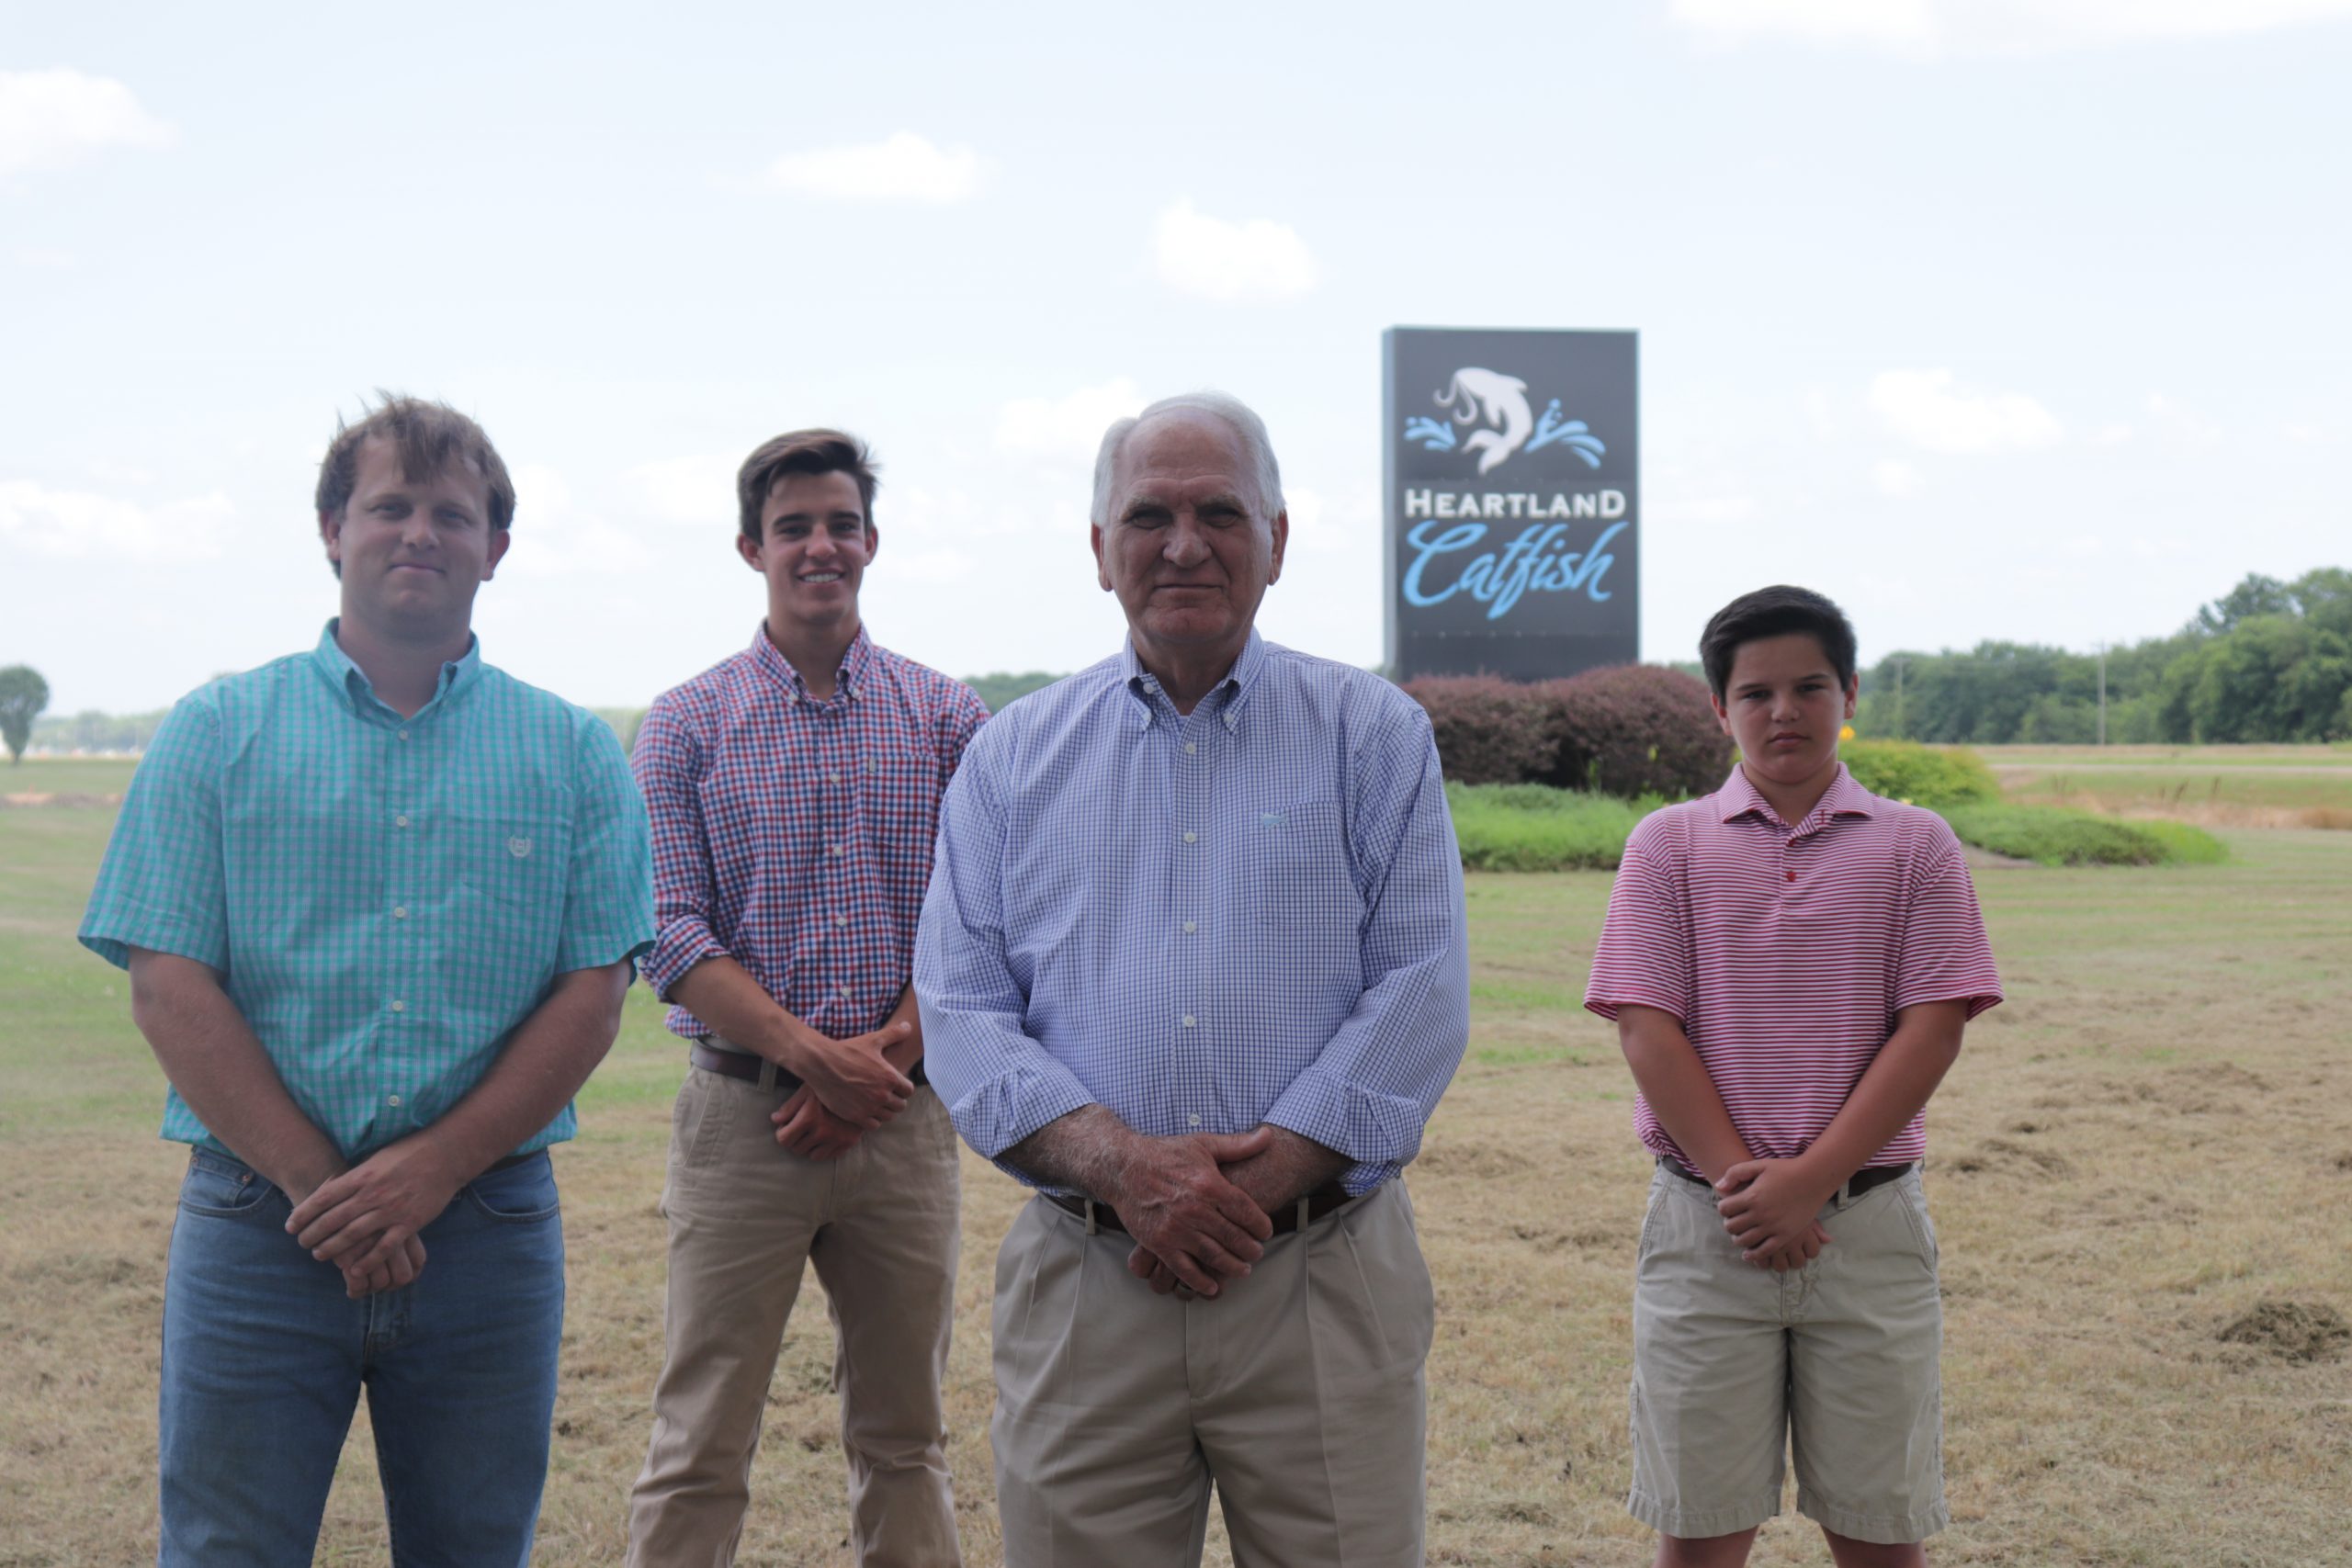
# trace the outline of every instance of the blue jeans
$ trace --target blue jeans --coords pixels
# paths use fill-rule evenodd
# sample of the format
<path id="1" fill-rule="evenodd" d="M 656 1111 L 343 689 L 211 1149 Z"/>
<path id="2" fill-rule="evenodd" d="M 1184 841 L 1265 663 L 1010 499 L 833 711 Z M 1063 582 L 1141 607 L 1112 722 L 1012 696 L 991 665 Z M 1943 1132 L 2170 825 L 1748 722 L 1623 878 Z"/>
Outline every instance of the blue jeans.
<path id="1" fill-rule="evenodd" d="M 313 1259 L 283 1228 L 292 1206 L 267 1179 L 235 1159 L 198 1148 L 189 1165 L 172 1235 L 164 1316 L 160 1414 L 161 1568 L 302 1568 L 311 1562 L 323 1509 L 361 1387 L 366 1387 L 389 1519 L 392 1562 L 400 1568 L 514 1568 L 527 1562 L 546 1473 L 564 1297 L 563 1245 L 552 1166 L 544 1153 L 470 1182 L 422 1233 L 427 1264 L 413 1286 L 349 1301 L 337 1269 Z"/>

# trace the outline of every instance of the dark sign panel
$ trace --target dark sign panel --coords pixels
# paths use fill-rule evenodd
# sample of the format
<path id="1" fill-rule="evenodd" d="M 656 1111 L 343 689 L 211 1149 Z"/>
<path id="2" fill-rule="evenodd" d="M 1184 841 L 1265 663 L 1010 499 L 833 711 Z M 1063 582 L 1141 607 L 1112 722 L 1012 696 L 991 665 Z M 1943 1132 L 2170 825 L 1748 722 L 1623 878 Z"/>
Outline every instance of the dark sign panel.
<path id="1" fill-rule="evenodd" d="M 1493 331 L 1395 327 L 1384 333 L 1387 660 L 1394 678 L 1485 671 L 1529 681 L 1637 660 L 1639 528 L 1636 336 L 1633 332 Z"/>

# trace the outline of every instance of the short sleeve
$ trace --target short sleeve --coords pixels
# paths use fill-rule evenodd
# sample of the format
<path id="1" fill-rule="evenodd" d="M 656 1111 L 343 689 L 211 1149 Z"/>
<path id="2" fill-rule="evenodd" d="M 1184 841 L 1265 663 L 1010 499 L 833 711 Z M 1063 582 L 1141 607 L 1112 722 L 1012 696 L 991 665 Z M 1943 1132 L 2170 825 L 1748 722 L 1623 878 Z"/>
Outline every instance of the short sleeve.
<path id="1" fill-rule="evenodd" d="M 1932 1001 L 1965 1000 L 1967 1018 L 1973 1019 L 2004 999 L 1978 901 L 1958 839 L 1940 818 L 1933 818 L 1904 912 L 1893 1011 Z"/>
<path id="2" fill-rule="evenodd" d="M 1659 811 L 1638 824 L 1628 840 L 1612 888 L 1585 998 L 1586 1009 L 1613 1021 L 1623 1005 L 1646 1006 L 1668 1012 L 1688 1026 L 1694 962 L 1682 887 L 1686 869 L 1680 833 L 1668 811 Z"/>
<path id="3" fill-rule="evenodd" d="M 174 953 L 225 972 L 231 963 L 223 863 L 220 716 L 201 693 L 181 699 L 161 725 L 131 779 L 78 935 L 84 945 L 116 965 L 127 968 L 132 948 Z"/>
<path id="4" fill-rule="evenodd" d="M 653 933 L 650 845 L 645 807 L 616 736 L 604 722 L 586 718 L 581 723 L 577 756 L 577 811 L 556 966 L 559 973 L 602 966 L 639 957 L 652 946 Z"/>

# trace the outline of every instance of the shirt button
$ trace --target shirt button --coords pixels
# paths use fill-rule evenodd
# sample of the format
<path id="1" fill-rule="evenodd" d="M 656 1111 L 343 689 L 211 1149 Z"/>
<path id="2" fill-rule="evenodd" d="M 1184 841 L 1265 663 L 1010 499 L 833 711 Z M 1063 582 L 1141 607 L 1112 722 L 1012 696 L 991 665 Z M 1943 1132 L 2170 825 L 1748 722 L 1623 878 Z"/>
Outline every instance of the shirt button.
<path id="1" fill-rule="evenodd" d="M 843 998 L 848 998 L 852 993 L 852 987 L 846 983 L 837 987 L 838 994 Z"/>
<path id="2" fill-rule="evenodd" d="M 1789 868 L 1784 872 L 1785 881 L 1793 882 L 1797 879 L 1797 872 L 1792 868 Z"/>
<path id="3" fill-rule="evenodd" d="M 1196 1127 L 1201 1124 L 1201 1117 L 1197 1114 L 1190 1114 L 1187 1118 L 1189 1125 Z"/>
<path id="4" fill-rule="evenodd" d="M 836 843 L 828 846 L 829 852 L 837 857 L 845 853 L 842 845 Z"/>
<path id="5" fill-rule="evenodd" d="M 841 783 L 841 773 L 837 771 L 828 771 L 826 777 L 828 783 L 836 784 Z"/>
<path id="6" fill-rule="evenodd" d="M 1188 1013 L 1183 1015 L 1182 1021 L 1183 1027 L 1189 1029 L 1194 1027 L 1196 1022 L 1194 1015 Z"/>
<path id="7" fill-rule="evenodd" d="M 401 1097 L 397 1094 L 388 1096 L 388 1104 L 391 1107 L 397 1108 L 402 1103 Z"/>
<path id="8" fill-rule="evenodd" d="M 1197 931 L 1197 921 L 1188 919 L 1184 921 L 1182 929 L 1186 934 L 1194 934 Z"/>
<path id="9" fill-rule="evenodd" d="M 410 819 L 407 815 L 401 814 L 395 817 L 396 827 L 405 829 L 410 826 Z"/>
<path id="10" fill-rule="evenodd" d="M 849 922 L 848 917 L 844 915 L 836 915 L 834 922 L 837 928 L 846 928 Z"/>
<path id="11" fill-rule="evenodd" d="M 398 732 L 399 739 L 402 741 L 407 741 L 410 738 L 410 731 L 404 728 Z"/>
<path id="12" fill-rule="evenodd" d="M 396 999 L 391 1002 L 391 1010 L 396 1013 L 404 1013 L 405 1006 L 404 1000 Z"/>
<path id="13" fill-rule="evenodd" d="M 406 919 L 408 912 L 404 906 L 395 906 L 392 912 L 395 919 Z"/>
<path id="14" fill-rule="evenodd" d="M 1185 753 L 1192 754 L 1196 753 L 1198 750 L 1197 743 L 1189 741 L 1184 746 Z"/>
<path id="15" fill-rule="evenodd" d="M 1187 829 L 1182 836 L 1183 841 L 1188 844 L 1197 842 L 1197 832 Z"/>

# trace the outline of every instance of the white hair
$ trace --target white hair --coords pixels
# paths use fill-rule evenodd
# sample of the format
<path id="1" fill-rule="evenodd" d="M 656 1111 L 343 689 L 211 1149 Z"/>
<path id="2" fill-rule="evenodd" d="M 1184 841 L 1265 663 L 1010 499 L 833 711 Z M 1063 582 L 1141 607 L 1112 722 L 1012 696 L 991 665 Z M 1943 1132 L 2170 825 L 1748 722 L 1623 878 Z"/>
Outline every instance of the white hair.
<path id="1" fill-rule="evenodd" d="M 1151 404 L 1136 416 L 1114 421 L 1104 433 L 1095 466 L 1091 521 L 1108 526 L 1117 459 L 1127 437 L 1137 425 L 1164 413 L 1191 412 L 1205 414 L 1224 422 L 1240 439 L 1254 474 L 1266 521 L 1284 510 L 1279 470 L 1264 423 L 1252 410 L 1233 396 L 1212 389 L 1168 397 Z"/>

